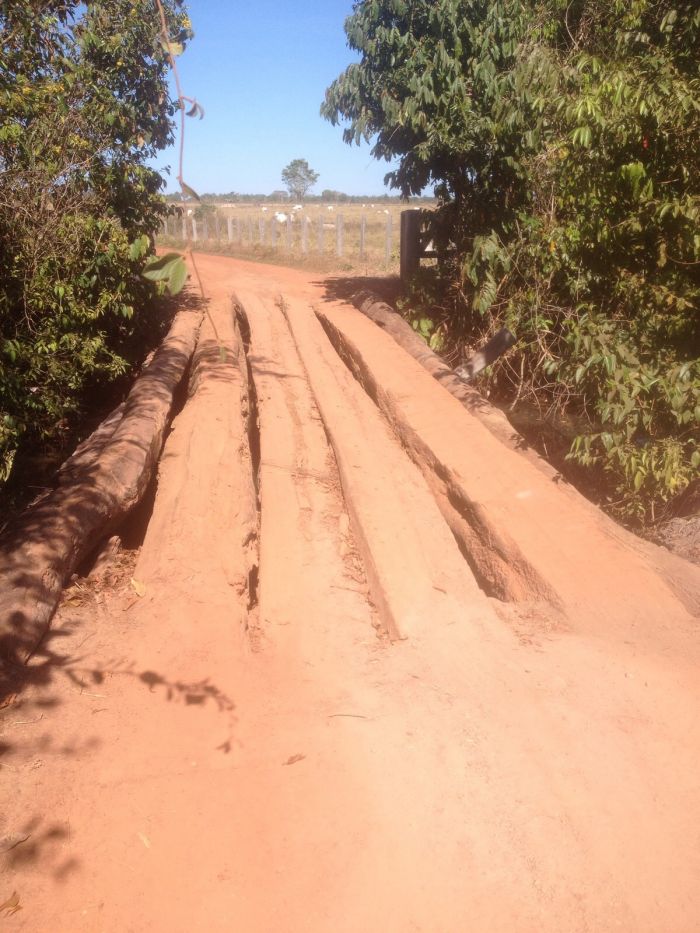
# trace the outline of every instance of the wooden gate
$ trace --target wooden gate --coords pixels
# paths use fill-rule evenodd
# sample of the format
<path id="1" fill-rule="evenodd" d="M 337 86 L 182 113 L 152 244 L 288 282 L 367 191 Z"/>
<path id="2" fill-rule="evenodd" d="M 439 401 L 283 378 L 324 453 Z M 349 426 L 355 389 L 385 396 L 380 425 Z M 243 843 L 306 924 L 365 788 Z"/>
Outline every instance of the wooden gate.
<path id="1" fill-rule="evenodd" d="M 421 258 L 433 258 L 437 255 L 432 244 L 432 238 L 427 226 L 428 215 L 432 212 L 420 209 L 409 209 L 401 212 L 400 236 L 400 279 L 405 282 L 419 270 Z"/>

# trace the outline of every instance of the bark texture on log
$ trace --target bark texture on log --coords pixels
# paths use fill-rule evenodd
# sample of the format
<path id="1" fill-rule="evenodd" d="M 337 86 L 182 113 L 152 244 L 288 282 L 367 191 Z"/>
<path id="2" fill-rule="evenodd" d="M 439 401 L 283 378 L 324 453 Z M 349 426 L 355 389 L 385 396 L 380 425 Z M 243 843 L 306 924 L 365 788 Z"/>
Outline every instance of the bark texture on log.
<path id="1" fill-rule="evenodd" d="M 418 362 L 452 395 L 496 437 L 509 448 L 516 450 L 546 476 L 559 484 L 563 479 L 559 471 L 532 447 L 511 423 L 505 414 L 480 394 L 478 390 L 461 379 L 425 342 L 393 308 L 367 289 L 354 294 L 351 301 L 362 313 L 390 335 L 396 342 Z"/>
<path id="2" fill-rule="evenodd" d="M 113 436 L 123 417 L 127 402 L 122 402 L 110 413 L 86 439 L 79 444 L 71 455 L 61 466 L 58 473 L 59 484 L 63 484 L 96 461 L 109 441 Z"/>
<path id="3" fill-rule="evenodd" d="M 0 538 L 0 676 L 7 677 L 12 667 L 25 662 L 43 638 L 59 599 L 64 582 L 100 539 L 112 533 L 142 497 L 154 473 L 164 440 L 176 389 L 186 371 L 196 343 L 201 317 L 200 312 L 182 311 L 177 314 L 167 336 L 130 391 L 122 410 L 116 409 L 59 472 L 56 488 L 25 510 Z"/>
<path id="4" fill-rule="evenodd" d="M 529 446 L 503 413 L 457 376 L 451 368 L 441 359 L 394 309 L 369 290 L 364 290 L 353 295 L 352 302 L 363 314 L 384 330 L 446 389 L 466 407 L 501 442 L 521 455 L 559 487 L 562 493 L 575 500 L 580 507 L 598 515 L 608 534 L 645 557 L 661 575 L 690 612 L 697 616 L 700 612 L 700 580 L 695 567 L 689 566 L 689 561 L 699 562 L 687 551 L 675 553 L 644 540 L 619 525 L 565 481 L 554 467 Z"/>

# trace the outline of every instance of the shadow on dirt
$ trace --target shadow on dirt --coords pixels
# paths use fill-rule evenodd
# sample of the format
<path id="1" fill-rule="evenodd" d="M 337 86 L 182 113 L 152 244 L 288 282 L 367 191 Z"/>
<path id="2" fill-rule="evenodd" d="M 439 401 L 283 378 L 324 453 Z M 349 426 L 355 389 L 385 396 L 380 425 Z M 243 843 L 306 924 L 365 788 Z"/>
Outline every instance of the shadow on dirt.
<path id="1" fill-rule="evenodd" d="M 29 696 L 23 695 L 28 688 L 48 689 L 60 677 L 65 677 L 79 692 L 95 690 L 109 678 L 116 676 L 133 678 L 143 683 L 150 693 L 159 695 L 168 702 L 181 702 L 189 706 L 201 706 L 212 702 L 221 713 L 235 710 L 235 702 L 207 678 L 196 681 L 170 680 L 154 670 L 138 670 L 132 662 L 120 658 L 101 668 L 87 663 L 86 656 L 61 650 L 61 640 L 73 638 L 79 633 L 79 623 L 66 620 L 60 628 L 49 630 L 27 664 L 6 665 L 3 671 L 2 690 L 0 697 L 0 706 L 8 707 L 8 701 L 14 701 L 13 708 L 33 712 L 53 709 L 62 703 L 56 696 L 44 696 L 35 691 Z M 0 754 L 11 747 L 4 735 L 0 750 Z M 84 641 L 95 633 L 88 632 Z M 85 642 L 79 642 L 78 648 Z"/>
<path id="2" fill-rule="evenodd" d="M 71 874 L 79 868 L 80 860 L 73 856 L 61 858 L 62 851 L 70 842 L 71 836 L 70 823 L 55 821 L 48 822 L 36 816 L 17 825 L 15 829 L 0 839 L 0 844 L 5 856 L 3 860 L 5 869 L 11 871 L 17 871 L 37 863 L 50 854 L 57 863 L 50 872 L 54 880 L 61 883 L 67 880 Z"/>
<path id="3" fill-rule="evenodd" d="M 325 301 L 350 301 L 355 294 L 361 291 L 371 291 L 388 304 L 393 304 L 403 294 L 403 287 L 399 276 L 350 276 L 346 277 L 335 276 L 316 280 L 313 284 L 323 289 Z"/>

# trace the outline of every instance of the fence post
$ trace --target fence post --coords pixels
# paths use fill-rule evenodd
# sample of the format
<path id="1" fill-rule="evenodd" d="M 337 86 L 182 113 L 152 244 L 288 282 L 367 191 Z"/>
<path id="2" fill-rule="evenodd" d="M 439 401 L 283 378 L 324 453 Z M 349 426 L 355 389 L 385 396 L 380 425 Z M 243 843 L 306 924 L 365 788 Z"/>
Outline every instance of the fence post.
<path id="1" fill-rule="evenodd" d="M 338 214 L 336 218 L 336 254 L 339 258 L 343 256 L 344 238 L 344 219 L 342 214 Z"/>
<path id="2" fill-rule="evenodd" d="M 240 246 L 242 244 L 243 235 L 242 232 L 242 228 L 240 218 L 236 217 L 235 221 L 236 229 L 236 240 Z"/>
<path id="3" fill-rule="evenodd" d="M 227 219 L 227 238 L 229 243 L 231 243 L 233 239 L 232 229 L 233 225 L 233 219 L 230 215 Z"/>
<path id="4" fill-rule="evenodd" d="M 209 237 L 209 233 L 208 222 L 205 216 L 203 223 L 203 240 L 208 243 Z"/>
<path id="5" fill-rule="evenodd" d="M 286 250 L 288 253 L 291 252 L 292 244 L 292 224 L 291 217 L 292 216 L 288 215 L 286 221 Z"/>
<path id="6" fill-rule="evenodd" d="M 308 253 L 308 218 L 305 214 L 302 220 L 302 232 L 301 245 L 302 253 L 305 257 Z"/>
<path id="7" fill-rule="evenodd" d="M 365 259 L 365 252 L 366 230 L 366 216 L 362 214 L 360 222 L 360 233 L 359 256 L 361 260 Z"/>
<path id="8" fill-rule="evenodd" d="M 324 234 L 323 215 L 320 215 L 318 222 L 318 248 L 320 253 L 323 254 L 324 252 Z"/>
<path id="9" fill-rule="evenodd" d="M 265 241 L 265 222 L 264 217 L 259 217 L 259 241 L 260 245 L 264 245 Z"/>
<path id="10" fill-rule="evenodd" d="M 277 222 L 273 216 L 270 221 L 270 245 L 273 250 L 276 248 L 277 228 Z"/>
<path id="11" fill-rule="evenodd" d="M 248 247 L 252 246 L 253 242 L 253 229 L 252 220 L 249 215 L 247 218 L 246 230 L 247 234 Z"/>
<path id="12" fill-rule="evenodd" d="M 187 242 L 187 220 L 185 215 L 183 214 L 181 222 L 182 230 L 182 238 L 183 242 Z"/>
<path id="13" fill-rule="evenodd" d="M 217 244 L 218 245 L 220 241 L 220 219 L 218 213 L 215 216 L 215 232 Z"/>
<path id="14" fill-rule="evenodd" d="M 389 266 L 391 257 L 393 233 L 392 215 L 390 212 L 387 216 L 386 231 L 385 258 L 386 266 Z"/>
<path id="15" fill-rule="evenodd" d="M 193 216 L 192 219 L 192 238 L 194 243 L 196 244 L 198 240 L 197 222 Z"/>

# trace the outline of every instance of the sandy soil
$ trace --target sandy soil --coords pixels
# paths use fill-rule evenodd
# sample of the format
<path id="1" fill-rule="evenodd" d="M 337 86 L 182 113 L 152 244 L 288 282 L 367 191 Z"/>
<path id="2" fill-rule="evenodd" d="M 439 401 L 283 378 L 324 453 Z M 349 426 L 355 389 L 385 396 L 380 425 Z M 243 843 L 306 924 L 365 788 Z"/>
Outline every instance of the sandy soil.
<path id="1" fill-rule="evenodd" d="M 0 915 L 3 929 L 58 933 L 148 931 L 459 933 L 466 931 L 686 933 L 700 929 L 700 738 L 696 570 L 634 543 L 493 435 L 355 310 L 334 299 L 334 287 L 296 271 L 201 255 L 212 320 L 205 325 L 190 376 L 189 396 L 165 444 L 152 516 L 139 551 L 122 551 L 98 579 L 79 580 L 67 590 L 51 631 L 29 666 L 27 687 L 0 710 Z M 313 308 L 326 314 L 363 366 L 346 365 Z M 498 595 L 489 581 L 489 547 L 497 554 Z"/>

